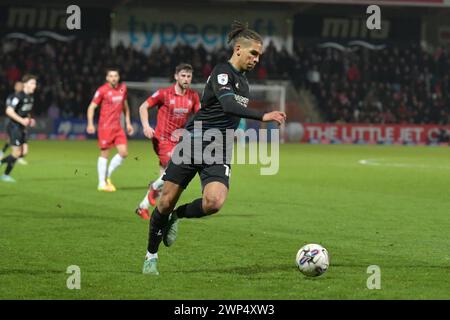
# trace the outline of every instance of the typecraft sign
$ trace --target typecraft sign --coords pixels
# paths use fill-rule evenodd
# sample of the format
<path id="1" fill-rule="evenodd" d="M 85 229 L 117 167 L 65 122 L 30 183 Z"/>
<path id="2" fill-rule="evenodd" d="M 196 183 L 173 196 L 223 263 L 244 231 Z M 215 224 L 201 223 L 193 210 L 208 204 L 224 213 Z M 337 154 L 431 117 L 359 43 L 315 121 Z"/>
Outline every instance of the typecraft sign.
<path id="1" fill-rule="evenodd" d="M 273 41 L 278 48 L 286 46 L 289 51 L 289 44 L 291 29 L 289 22 L 289 13 L 273 11 L 269 12 L 254 10 L 250 12 L 234 9 L 228 9 L 220 11 L 203 9 L 190 11 L 189 14 L 181 15 L 176 10 L 156 9 L 142 9 L 118 10 L 112 21 L 111 45 L 116 46 L 121 43 L 126 46 L 130 45 L 141 51 L 148 51 L 163 45 L 170 47 L 180 44 L 184 44 L 196 47 L 201 44 L 208 51 L 226 46 L 227 42 L 227 34 L 230 29 L 230 25 L 238 16 L 241 21 L 249 23 L 249 27 L 260 33 L 265 38 L 265 42 Z"/>

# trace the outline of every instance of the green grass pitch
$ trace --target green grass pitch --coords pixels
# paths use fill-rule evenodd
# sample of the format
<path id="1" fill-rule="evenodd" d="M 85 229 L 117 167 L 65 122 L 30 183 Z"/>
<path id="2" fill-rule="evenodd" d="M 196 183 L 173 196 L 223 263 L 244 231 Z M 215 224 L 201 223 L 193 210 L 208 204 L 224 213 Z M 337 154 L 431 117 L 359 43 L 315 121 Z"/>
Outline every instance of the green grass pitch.
<path id="1" fill-rule="evenodd" d="M 161 246 L 159 268 L 161 275 L 157 277 L 141 275 L 142 263 L 146 250 L 148 223 L 135 215 L 134 209 L 144 194 L 148 180 L 158 173 L 157 160 L 148 141 L 130 141 L 130 157 L 112 177 L 119 191 L 112 194 L 96 192 L 97 177 L 96 164 L 98 153 L 95 141 L 31 141 L 28 166 L 17 165 L 12 175 L 18 180 L 17 184 L 0 183 L 0 299 L 295 299 L 450 299 L 450 149 L 439 147 L 316 145 L 282 145 L 280 151 L 281 165 L 277 176 L 260 176 L 258 165 L 233 165 L 230 194 L 223 209 L 216 215 L 202 219 L 181 220 L 177 242 L 169 249 Z M 296 268 L 294 260 L 297 251 L 304 243 L 319 243 L 327 248 L 331 256 L 331 264 L 327 274 L 317 278 L 305 278 Z M 366 286 L 369 265 L 379 265 L 381 272 L 381 290 L 369 290 Z M 78 265 L 81 271 L 81 290 L 69 290 L 66 286 L 69 265 Z M 196 177 L 180 199 L 180 204 L 200 197 L 200 181 Z M 363 159 L 368 161 L 366 165 L 358 163 Z"/>

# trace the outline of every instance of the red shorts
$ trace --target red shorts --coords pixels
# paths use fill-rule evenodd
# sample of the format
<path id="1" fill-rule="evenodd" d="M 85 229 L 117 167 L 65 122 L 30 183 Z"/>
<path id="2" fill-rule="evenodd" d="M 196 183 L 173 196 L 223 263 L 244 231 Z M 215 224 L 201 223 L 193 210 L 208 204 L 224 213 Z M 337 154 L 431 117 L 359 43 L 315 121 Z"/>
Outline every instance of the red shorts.
<path id="1" fill-rule="evenodd" d="M 155 153 L 158 155 L 160 165 L 165 168 L 167 166 L 172 155 L 173 150 L 177 144 L 177 142 L 167 141 L 161 141 L 156 138 L 153 138 L 152 140 Z"/>
<path id="2" fill-rule="evenodd" d="M 123 129 L 121 128 L 99 128 L 98 131 L 98 144 L 100 149 L 108 149 L 118 145 L 127 145 L 127 140 L 126 135 Z"/>

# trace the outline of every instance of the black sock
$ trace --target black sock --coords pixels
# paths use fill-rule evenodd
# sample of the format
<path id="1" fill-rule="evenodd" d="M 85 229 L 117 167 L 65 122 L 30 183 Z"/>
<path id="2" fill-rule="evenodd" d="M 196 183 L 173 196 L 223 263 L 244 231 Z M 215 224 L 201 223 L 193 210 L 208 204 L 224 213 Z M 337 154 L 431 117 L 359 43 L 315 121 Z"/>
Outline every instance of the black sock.
<path id="1" fill-rule="evenodd" d="M 206 216 L 206 214 L 203 210 L 202 205 L 202 198 L 200 198 L 190 202 L 192 203 L 185 204 L 179 207 L 175 210 L 176 213 L 179 218 L 198 218 Z"/>
<path id="2" fill-rule="evenodd" d="M 6 175 L 9 175 L 12 170 L 17 159 L 11 155 L 8 156 L 2 160 L 1 159 L 1 164 L 7 163 L 7 166 L 5 172 Z"/>
<path id="3" fill-rule="evenodd" d="M 7 148 L 8 150 L 9 144 L 10 143 L 5 143 L 5 144 L 2 150 L 3 153 L 6 152 Z"/>
<path id="4" fill-rule="evenodd" d="M 152 254 L 157 253 L 160 244 L 162 240 L 162 230 L 167 224 L 170 215 L 163 215 L 159 212 L 157 208 L 155 208 L 151 216 L 149 227 L 149 237 L 148 246 L 147 250 Z"/>

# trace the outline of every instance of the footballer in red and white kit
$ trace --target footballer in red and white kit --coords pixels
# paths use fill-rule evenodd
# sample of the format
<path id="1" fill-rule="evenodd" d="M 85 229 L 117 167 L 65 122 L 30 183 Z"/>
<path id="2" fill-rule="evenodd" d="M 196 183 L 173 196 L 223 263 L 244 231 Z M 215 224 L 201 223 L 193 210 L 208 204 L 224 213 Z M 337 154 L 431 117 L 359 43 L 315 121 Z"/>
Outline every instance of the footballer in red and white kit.
<path id="1" fill-rule="evenodd" d="M 121 125 L 121 116 L 123 111 L 125 116 L 126 130 L 129 135 L 132 135 L 134 130 L 131 124 L 129 107 L 127 99 L 127 88 L 124 84 L 119 82 L 120 78 L 118 70 L 112 68 L 107 70 L 106 79 L 106 83 L 97 89 L 93 99 L 88 108 L 87 117 L 88 122 L 87 131 L 90 135 L 95 133 L 94 118 L 95 109 L 100 105 L 100 115 L 98 123 L 98 145 L 100 149 L 100 156 L 97 163 L 99 181 L 98 186 L 99 191 L 113 192 L 117 190 L 111 181 L 111 176 L 115 169 L 119 167 L 128 154 L 127 143 L 127 137 Z M 118 152 L 111 160 L 108 167 L 109 151 L 112 147 L 116 147 Z"/>
<path id="2" fill-rule="evenodd" d="M 146 137 L 152 140 L 154 150 L 159 159 L 160 171 L 160 177 L 156 180 L 149 184 L 148 192 L 136 210 L 136 213 L 145 219 L 149 218 L 148 211 L 149 205 L 154 206 L 163 184 L 162 176 L 167 166 L 173 151 L 180 137 L 175 136 L 176 130 L 184 127 L 191 115 L 200 109 L 200 100 L 197 92 L 189 88 L 192 78 L 193 69 L 191 65 L 183 63 L 177 66 L 174 75 L 176 82 L 171 86 L 157 91 L 141 105 L 139 111 L 144 133 Z M 158 107 L 157 118 L 157 124 L 155 129 L 150 127 L 148 119 L 148 108 Z"/>

